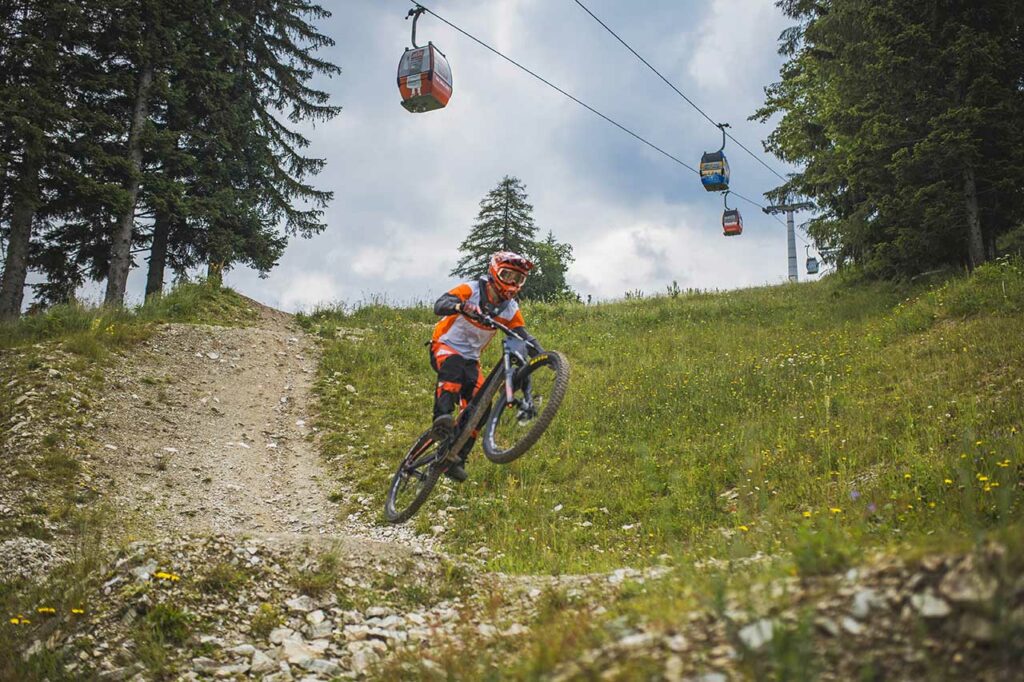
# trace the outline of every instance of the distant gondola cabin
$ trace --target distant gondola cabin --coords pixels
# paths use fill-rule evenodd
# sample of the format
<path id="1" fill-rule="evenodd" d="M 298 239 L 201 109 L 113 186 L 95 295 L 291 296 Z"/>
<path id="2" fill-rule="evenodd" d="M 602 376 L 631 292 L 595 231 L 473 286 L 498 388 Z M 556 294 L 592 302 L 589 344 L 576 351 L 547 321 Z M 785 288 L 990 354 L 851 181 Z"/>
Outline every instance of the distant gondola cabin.
<path id="1" fill-rule="evenodd" d="M 740 213 L 737 209 L 728 209 L 723 212 L 722 223 L 724 236 L 737 236 L 742 234 L 743 228 L 743 222 Z"/>
<path id="2" fill-rule="evenodd" d="M 720 191 L 727 190 L 729 185 L 730 169 L 725 154 L 721 151 L 703 153 L 700 165 L 701 182 L 707 191 Z"/>
<path id="3" fill-rule="evenodd" d="M 806 268 L 807 274 L 812 275 L 819 273 L 819 263 L 816 257 L 808 257 L 806 261 Z"/>
<path id="4" fill-rule="evenodd" d="M 402 99 L 402 106 L 410 112 L 419 113 L 435 110 L 445 107 L 449 101 L 453 91 L 451 70 L 446 58 L 431 42 L 425 47 L 406 49 L 401 59 L 398 70 L 398 84 Z"/>

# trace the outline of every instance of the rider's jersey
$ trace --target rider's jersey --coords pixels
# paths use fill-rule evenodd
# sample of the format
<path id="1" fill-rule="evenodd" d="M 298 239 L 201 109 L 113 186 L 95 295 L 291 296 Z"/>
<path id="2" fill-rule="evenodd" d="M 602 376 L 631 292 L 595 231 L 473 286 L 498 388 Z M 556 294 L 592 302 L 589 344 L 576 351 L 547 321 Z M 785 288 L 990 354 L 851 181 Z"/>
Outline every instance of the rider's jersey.
<path id="1" fill-rule="evenodd" d="M 435 326 L 432 339 L 435 345 L 439 343 L 449 347 L 463 356 L 478 361 L 483 350 L 496 334 L 496 330 L 487 327 L 459 314 L 452 314 L 444 317 Z M 503 324 L 513 329 L 524 327 L 524 321 L 516 299 L 504 301 L 495 306 L 488 303 L 482 289 L 483 285 L 482 280 L 461 284 L 448 292 L 449 296 L 457 297 L 460 301 L 474 304 Z"/>

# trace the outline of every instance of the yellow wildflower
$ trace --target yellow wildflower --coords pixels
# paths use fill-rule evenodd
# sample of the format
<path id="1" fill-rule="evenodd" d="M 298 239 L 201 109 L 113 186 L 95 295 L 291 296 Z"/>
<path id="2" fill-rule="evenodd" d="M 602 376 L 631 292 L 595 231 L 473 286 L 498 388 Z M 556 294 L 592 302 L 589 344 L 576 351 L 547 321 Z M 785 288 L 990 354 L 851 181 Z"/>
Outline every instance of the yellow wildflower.
<path id="1" fill-rule="evenodd" d="M 72 614 L 79 615 L 84 614 L 84 609 L 78 608 L 72 608 L 71 611 Z"/>
<path id="2" fill-rule="evenodd" d="M 831 507 L 829 511 L 833 514 L 838 514 L 842 513 L 842 509 L 835 507 Z"/>
<path id="3" fill-rule="evenodd" d="M 977 480 L 980 482 L 985 482 L 989 480 L 987 476 L 980 474 L 977 475 Z"/>
<path id="4" fill-rule="evenodd" d="M 949 485 L 953 484 L 953 480 L 949 478 L 945 478 L 944 481 L 945 484 Z"/>
<path id="5" fill-rule="evenodd" d="M 812 514 L 812 512 L 810 511 L 804 511 L 803 513 L 803 517 L 806 518 L 811 518 Z"/>
<path id="6" fill-rule="evenodd" d="M 749 528 L 745 525 L 740 525 L 739 524 L 738 529 L 743 532 L 748 532 L 749 530 Z"/>
<path id="7" fill-rule="evenodd" d="M 39 607 L 35 610 L 41 614 L 56 614 L 56 609 L 49 607 Z"/>
<path id="8" fill-rule="evenodd" d="M 904 479 L 909 479 L 911 478 L 911 474 L 909 473 L 905 473 L 904 475 Z"/>

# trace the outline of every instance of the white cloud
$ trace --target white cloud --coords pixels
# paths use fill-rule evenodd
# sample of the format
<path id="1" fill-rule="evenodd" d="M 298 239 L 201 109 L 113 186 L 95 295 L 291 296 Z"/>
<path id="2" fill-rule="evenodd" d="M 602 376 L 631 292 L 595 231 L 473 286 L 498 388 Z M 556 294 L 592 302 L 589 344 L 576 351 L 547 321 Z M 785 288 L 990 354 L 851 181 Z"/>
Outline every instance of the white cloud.
<path id="1" fill-rule="evenodd" d="M 311 309 L 321 304 L 330 304 L 338 300 L 338 289 L 331 275 L 323 272 L 311 272 L 293 277 L 286 283 L 279 297 L 278 304 L 283 308 L 289 310 Z"/>

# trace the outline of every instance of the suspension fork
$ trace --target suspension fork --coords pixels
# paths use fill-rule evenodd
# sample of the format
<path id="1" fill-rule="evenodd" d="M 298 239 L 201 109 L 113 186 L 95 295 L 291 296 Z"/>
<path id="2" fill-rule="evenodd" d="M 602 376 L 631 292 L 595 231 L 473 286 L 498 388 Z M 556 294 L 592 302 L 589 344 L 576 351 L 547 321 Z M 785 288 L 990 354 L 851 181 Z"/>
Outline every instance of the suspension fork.
<path id="1" fill-rule="evenodd" d="M 514 393 L 514 388 L 513 386 L 514 378 L 512 369 L 511 356 L 510 352 L 506 349 L 503 355 L 503 364 L 505 379 L 505 397 L 506 406 L 510 406 L 516 403 L 513 397 Z"/>

